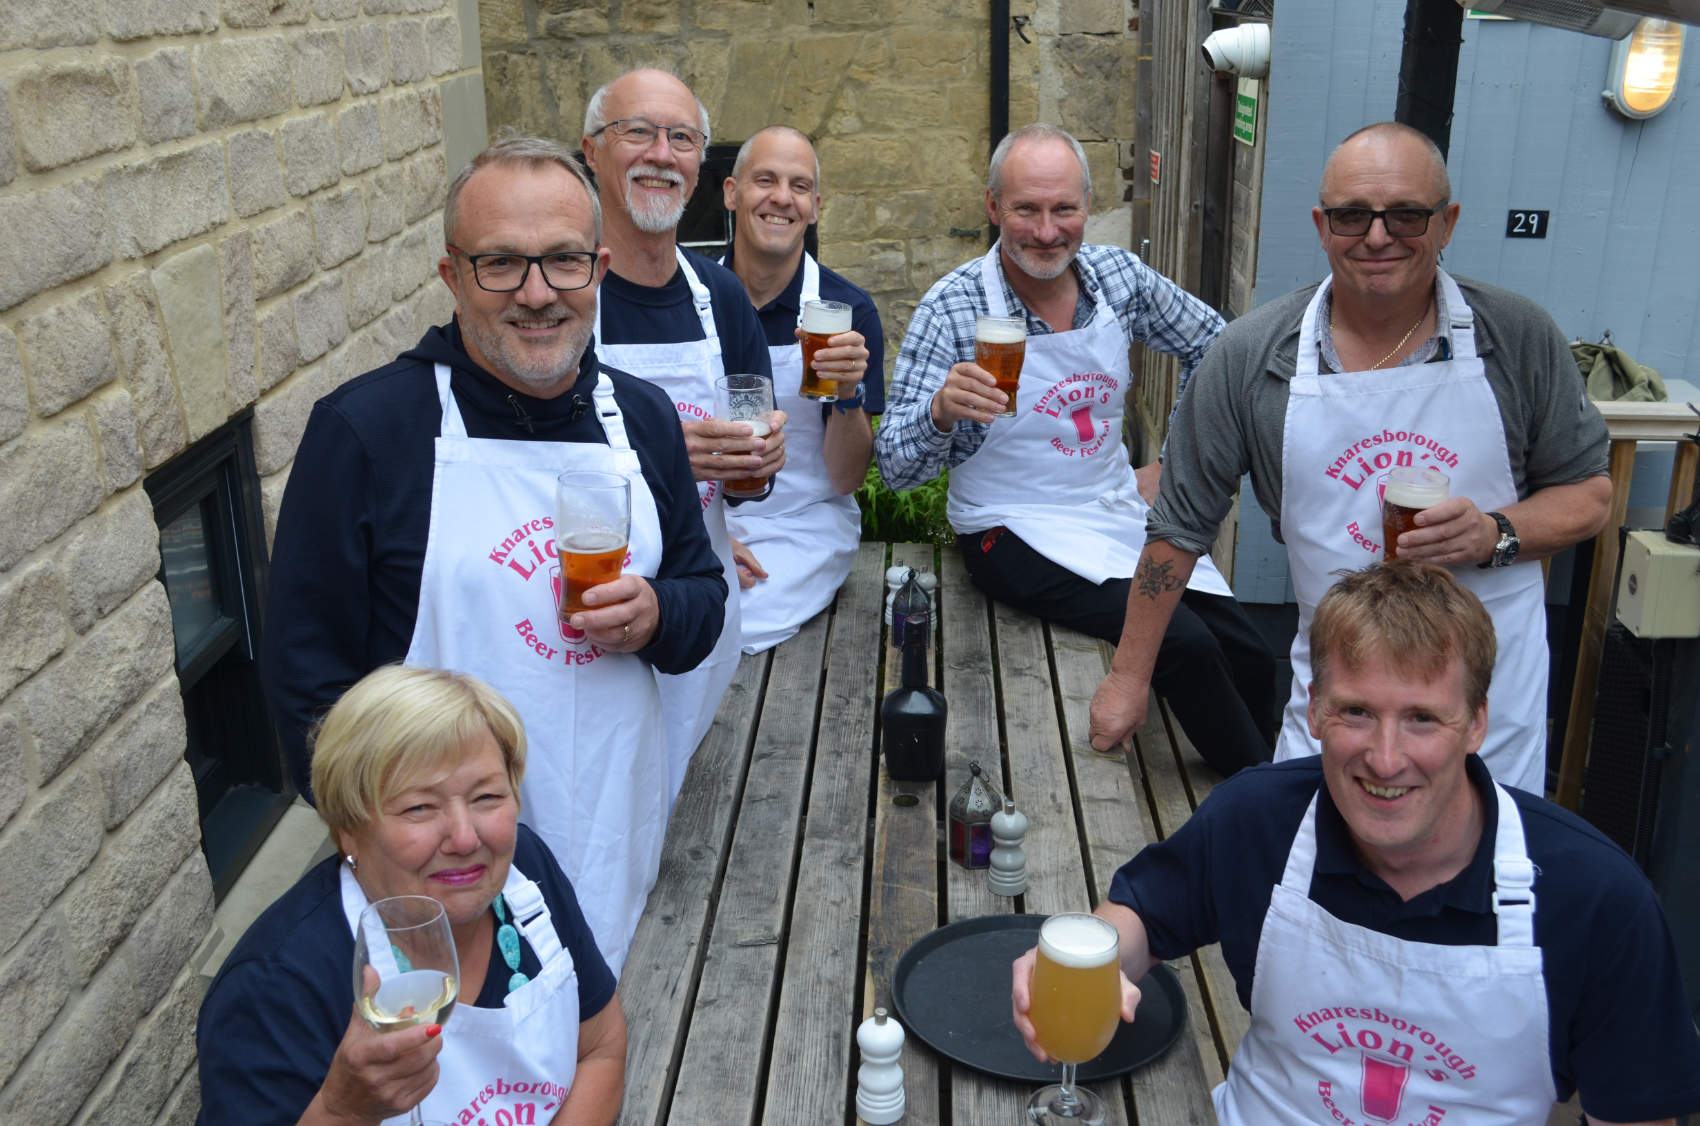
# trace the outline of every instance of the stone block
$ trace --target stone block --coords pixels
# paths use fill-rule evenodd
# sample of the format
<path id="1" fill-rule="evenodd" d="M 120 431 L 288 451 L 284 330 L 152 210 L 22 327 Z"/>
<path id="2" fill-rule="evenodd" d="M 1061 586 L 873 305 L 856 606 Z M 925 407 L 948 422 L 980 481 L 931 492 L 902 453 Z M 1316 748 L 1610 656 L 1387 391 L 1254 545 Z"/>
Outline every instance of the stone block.
<path id="1" fill-rule="evenodd" d="M 120 387 L 94 398 L 89 405 L 101 452 L 101 469 L 108 495 L 135 483 L 142 473 L 142 460 L 134 402 L 128 391 Z"/>
<path id="2" fill-rule="evenodd" d="M 227 422 L 233 412 L 229 388 L 218 254 L 212 246 L 203 244 L 164 261 L 151 274 L 191 442 L 196 440 Z"/>
<path id="3" fill-rule="evenodd" d="M 347 336 L 347 312 L 343 297 L 341 278 L 327 277 L 292 297 L 293 312 L 297 330 L 297 342 L 302 362 L 310 362 L 326 353 Z"/>
<path id="4" fill-rule="evenodd" d="M 167 355 L 155 296 L 147 273 L 138 272 L 105 290 L 108 314 L 116 342 L 119 375 L 133 400 L 144 463 L 149 468 L 158 466 L 183 449 L 187 441 L 187 431 Z"/>
<path id="5" fill-rule="evenodd" d="M 337 121 L 342 174 L 349 177 L 383 163 L 383 142 L 378 107 L 367 99 L 338 112 Z"/>
<path id="6" fill-rule="evenodd" d="M 368 324 L 388 310 L 391 301 L 390 282 L 388 275 L 389 255 L 383 247 L 374 247 L 371 251 L 356 258 L 343 270 L 350 328 L 359 328 Z"/>
<path id="7" fill-rule="evenodd" d="M 29 420 L 30 408 L 23 364 L 16 339 L 11 332 L 0 326 L 0 444 L 23 432 Z"/>
<path id="8" fill-rule="evenodd" d="M 57 571 L 48 563 L 42 562 L 8 575 L 0 583 L 0 636 L 7 640 L 0 650 L 0 697 L 31 676 L 64 648 L 68 637 L 67 623 L 63 609 L 65 592 Z"/>
<path id="9" fill-rule="evenodd" d="M 610 30 L 609 6 L 588 0 L 568 0 L 568 2 L 551 4 L 548 11 L 538 16 L 538 38 L 571 41 L 594 35 L 607 35 Z"/>
<path id="10" fill-rule="evenodd" d="M 103 783 L 105 803 L 105 825 L 110 830 L 136 811 L 171 770 L 182 761 L 187 738 L 184 712 L 177 681 L 169 678 L 127 714 L 114 724 L 87 754 L 92 767 Z"/>
<path id="11" fill-rule="evenodd" d="M 120 41 L 156 36 L 183 35 L 213 32 L 218 28 L 218 0 L 108 0 L 104 6 L 104 23 L 109 36 Z"/>
<path id="12" fill-rule="evenodd" d="M 672 0 L 624 0 L 620 8 L 620 29 L 625 32 L 654 35 L 676 35 L 681 31 L 680 5 Z"/>
<path id="13" fill-rule="evenodd" d="M 98 851 L 103 835 L 100 823 L 100 797 L 97 786 L 87 776 L 77 775 L 42 797 L 0 837 L 0 859 L 9 875 L 0 885 L 0 949 L 10 950 L 21 936 L 30 930 L 45 908 L 86 867 Z M 39 1119 L 0 1119 L 4 1121 L 44 1121 Z"/>
<path id="14" fill-rule="evenodd" d="M 75 985 L 62 953 L 66 936 L 63 921 L 50 915 L 24 937 L 0 965 L 0 1024 L 8 1034 L 0 1039 L 0 1085 L 4 1084 L 70 998 Z"/>
<path id="15" fill-rule="evenodd" d="M 484 56 L 484 76 L 490 121 L 509 124 L 520 131 L 548 136 L 556 129 L 563 128 L 576 139 L 585 101 L 582 93 L 570 93 L 572 86 L 562 87 L 558 93 L 552 88 L 545 94 L 544 62 L 533 55 L 517 52 L 492 52 Z M 575 107 L 576 115 L 564 121 L 558 118 L 555 106 L 557 96 L 563 105 L 569 104 Z M 572 61 L 559 60 L 559 70 L 575 70 Z M 583 79 L 581 75 L 577 81 L 582 87 Z"/>
<path id="16" fill-rule="evenodd" d="M 187 770 L 174 770 L 107 841 L 89 868 L 57 902 L 67 926 L 68 941 L 64 954 L 79 985 L 89 980 L 149 906 L 153 905 L 183 859 L 198 848 L 200 829 L 193 778 Z"/>
<path id="17" fill-rule="evenodd" d="M 371 94 L 384 87 L 390 81 L 390 64 L 386 42 L 382 27 L 374 22 L 364 22 L 343 30 L 343 39 L 347 87 L 355 95 Z"/>
<path id="18" fill-rule="evenodd" d="M 5 826 L 22 805 L 31 788 L 24 769 L 23 733 L 15 715 L 0 714 L 0 829 Z M 0 1073 L 0 1085 L 4 1084 L 4 1075 Z"/>
<path id="19" fill-rule="evenodd" d="M 427 284 L 412 298 L 413 314 L 413 323 L 410 341 L 404 347 L 411 346 L 431 327 L 447 323 L 454 311 L 453 297 L 445 285 Z M 398 355 L 402 348 L 398 348 L 393 351 Z"/>
<path id="20" fill-rule="evenodd" d="M 935 81 L 949 76 L 979 78 L 985 74 L 989 56 L 984 27 L 974 28 L 959 25 L 948 29 L 932 30 L 924 34 L 891 37 L 892 61 L 900 74 L 927 74 Z"/>
<path id="21" fill-rule="evenodd" d="M 0 312 L 46 289 L 82 277 L 106 265 L 112 258 L 106 219 L 93 181 L 83 181 L 36 192 L 0 195 L 0 245 L 7 247 L 6 268 L 0 271 Z"/>
<path id="22" fill-rule="evenodd" d="M 488 47 L 497 45 L 524 46 L 530 38 L 526 20 L 527 0 L 479 0 L 478 9 L 480 34 L 484 45 Z"/>
<path id="23" fill-rule="evenodd" d="M 223 37 L 194 48 L 194 62 L 198 83 L 199 127 L 206 132 L 287 112 L 293 104 L 289 47 L 284 36 Z"/>
<path id="24" fill-rule="evenodd" d="M 121 58 L 109 57 L 30 68 L 13 81 L 11 106 L 19 151 L 26 168 L 42 172 L 134 144 L 139 133 L 135 84 L 130 68 Z"/>
<path id="25" fill-rule="evenodd" d="M 291 38 L 291 65 L 297 104 L 306 107 L 339 100 L 346 84 L 341 35 L 334 29 L 309 30 Z"/>
<path id="26" fill-rule="evenodd" d="M 401 231 L 406 222 L 406 167 L 401 164 L 388 164 L 378 170 L 371 180 L 363 185 L 368 223 L 367 238 L 370 243 L 383 242 Z"/>
<path id="27" fill-rule="evenodd" d="M 244 230 L 220 243 L 220 272 L 222 287 L 227 376 L 232 409 L 240 409 L 253 401 L 258 393 L 255 347 L 256 337 L 252 242 L 250 234 Z"/>
<path id="28" fill-rule="evenodd" d="M 256 404 L 253 422 L 256 472 L 263 477 L 285 468 L 293 460 L 313 406 L 327 391 L 321 367 L 316 365 L 303 368 L 280 384 Z"/>
<path id="29" fill-rule="evenodd" d="M 215 141 L 114 169 L 102 179 L 101 192 L 107 213 L 112 217 L 118 253 L 128 258 L 140 257 L 182 239 L 205 232 L 228 220 L 224 147 Z"/>
<path id="30" fill-rule="evenodd" d="M 58 535 L 97 506 L 105 492 L 98 470 L 98 452 L 88 421 L 79 412 L 35 426 L 0 449 L 0 571 L 9 568 L 28 552 Z"/>
<path id="31" fill-rule="evenodd" d="M 264 300 L 303 282 L 312 274 L 314 267 L 314 245 L 311 219 L 306 208 L 300 207 L 252 228 L 255 296 L 257 300 Z"/>
<path id="32" fill-rule="evenodd" d="M 830 190 L 841 192 L 853 188 L 876 188 L 897 184 L 909 189 L 931 186 L 964 187 L 965 170 L 984 169 L 986 156 L 981 139 L 963 135 L 938 134 L 929 138 L 926 145 L 916 145 L 913 138 L 899 135 L 824 138 L 815 145 L 823 169 L 836 169 L 828 183 Z M 982 173 L 973 172 L 972 180 L 979 183 Z"/>
<path id="33" fill-rule="evenodd" d="M 227 141 L 230 192 L 233 207 L 237 215 L 246 218 L 288 201 L 275 135 L 268 130 L 257 129 L 233 134 Z"/>
<path id="34" fill-rule="evenodd" d="M 29 382 L 36 411 L 42 417 L 49 417 L 90 394 L 113 379 L 116 373 L 113 348 L 98 293 L 92 290 L 56 304 L 22 321 L 20 338 L 28 360 Z"/>
<path id="35" fill-rule="evenodd" d="M 286 468 L 261 480 L 261 504 L 267 552 L 271 552 L 274 542 L 278 516 L 283 495 L 286 489 L 289 475 Z"/>
<path id="36" fill-rule="evenodd" d="M 1072 0 L 1058 6 L 1058 33 L 1065 35 L 1077 33 L 1097 35 L 1122 36 L 1127 34 L 1129 16 L 1126 0 Z"/>
<path id="37" fill-rule="evenodd" d="M 1125 79 L 1137 68 L 1138 43 L 1133 40 L 1085 35 L 1065 35 L 1057 38 L 1053 54 L 1056 72 L 1058 116 L 1057 123 L 1083 141 L 1136 136 L 1136 84 Z"/>
<path id="38" fill-rule="evenodd" d="M 426 145 L 435 144 L 441 137 L 441 113 L 440 98 L 435 88 L 428 90 L 405 90 L 386 96 L 381 103 L 382 130 L 386 157 L 391 160 L 400 159 Z"/>
<path id="39" fill-rule="evenodd" d="M 154 1116 L 169 1107 L 173 1094 L 187 1076 L 194 1079 L 195 1035 L 198 1012 L 208 981 L 194 972 L 181 973 L 166 997 L 137 1029 L 114 1069 L 114 1081 L 105 1084 L 86 1105 L 88 1124 L 143 1122 L 159 1122 Z"/>
<path id="40" fill-rule="evenodd" d="M 273 22 L 274 12 L 282 7 L 282 0 L 222 0 L 222 16 L 226 25 L 235 28 L 248 28 L 265 27 Z"/>
<path id="41" fill-rule="evenodd" d="M 461 32 L 455 14 L 448 13 L 430 17 L 425 23 L 425 41 L 428 71 L 433 76 L 440 76 L 460 69 Z"/>
<path id="42" fill-rule="evenodd" d="M 159 537 L 151 505 L 144 491 L 132 490 L 82 522 L 61 548 L 58 558 L 71 623 L 79 634 L 126 602 L 157 574 L 160 566 Z"/>
<path id="43" fill-rule="evenodd" d="M 8 184 L 15 178 L 17 170 L 17 156 L 14 141 L 14 131 L 10 106 L 10 98 L 4 87 L 0 85 L 0 187 Z"/>
<path id="44" fill-rule="evenodd" d="M 340 155 L 334 121 L 329 113 L 293 119 L 285 123 L 281 131 L 281 141 L 285 170 L 285 183 L 292 195 L 302 196 L 336 183 L 340 178 Z"/>
<path id="45" fill-rule="evenodd" d="M 416 226 L 389 244 L 391 291 L 392 300 L 399 302 L 412 294 L 429 279 L 435 276 L 437 255 L 424 227 Z"/>
<path id="46" fill-rule="evenodd" d="M 301 365 L 291 304 L 285 299 L 258 313 L 258 359 L 259 381 L 262 392 L 270 389 L 286 378 Z"/>
<path id="47" fill-rule="evenodd" d="M 322 194 L 313 200 L 312 212 L 319 267 L 327 270 L 360 253 L 365 244 L 366 220 L 363 200 L 359 187 L 351 185 L 338 192 Z"/>
<path id="48" fill-rule="evenodd" d="M 423 328 L 415 332 L 414 317 L 405 305 L 398 305 L 380 319 L 374 327 L 376 340 L 379 353 L 389 358 L 396 357 L 416 343 L 423 334 Z"/>
<path id="49" fill-rule="evenodd" d="M 163 586 L 153 581 L 18 690 L 20 717 L 35 737 L 37 762 L 44 779 L 53 777 L 134 701 L 173 669 L 172 623 Z"/>
<path id="50" fill-rule="evenodd" d="M 313 0 L 313 14 L 321 20 L 332 21 L 342 21 L 351 19 L 358 15 L 360 10 L 360 0 Z"/>
<path id="51" fill-rule="evenodd" d="M 405 163 L 405 202 L 407 222 L 414 223 L 440 212 L 446 197 L 448 174 L 444 156 L 441 151 L 434 148 L 417 155 Z"/>
<path id="52" fill-rule="evenodd" d="M 101 4 L 94 0 L 7 0 L 0 8 L 0 51 L 27 47 L 40 48 L 84 45 L 96 42 L 100 35 Z"/>
<path id="53" fill-rule="evenodd" d="M 156 143 L 188 136 L 196 131 L 196 110 L 193 74 L 187 49 L 179 47 L 159 50 L 135 62 L 135 74 L 141 125 L 141 137 L 145 142 Z"/>
<path id="54" fill-rule="evenodd" d="M 430 75 L 423 21 L 418 19 L 398 19 L 390 22 L 387 29 L 388 49 L 390 59 L 392 83 L 400 85 L 418 81 Z"/>

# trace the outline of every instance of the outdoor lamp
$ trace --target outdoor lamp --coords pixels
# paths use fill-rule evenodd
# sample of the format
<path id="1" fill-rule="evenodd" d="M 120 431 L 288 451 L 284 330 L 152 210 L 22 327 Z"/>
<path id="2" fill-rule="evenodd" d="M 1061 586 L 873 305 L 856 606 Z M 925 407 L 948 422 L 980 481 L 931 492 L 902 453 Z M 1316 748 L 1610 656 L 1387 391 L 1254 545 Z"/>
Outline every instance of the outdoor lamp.
<path id="1" fill-rule="evenodd" d="M 1616 111 L 1631 119 L 1645 119 L 1662 111 L 1670 102 L 1678 80 L 1685 29 L 1682 24 L 1669 20 L 1646 18 L 1640 21 L 1631 35 L 1613 45 L 1607 83 L 1603 96 Z"/>

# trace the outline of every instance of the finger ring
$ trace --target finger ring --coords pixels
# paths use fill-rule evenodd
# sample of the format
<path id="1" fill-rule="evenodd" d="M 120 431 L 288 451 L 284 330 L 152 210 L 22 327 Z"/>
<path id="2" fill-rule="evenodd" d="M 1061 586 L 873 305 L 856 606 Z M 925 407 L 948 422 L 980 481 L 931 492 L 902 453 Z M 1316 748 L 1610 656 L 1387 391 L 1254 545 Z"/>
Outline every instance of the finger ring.
<path id="1" fill-rule="evenodd" d="M 629 623 L 623 626 L 622 642 L 626 642 L 630 640 L 631 632 Z"/>

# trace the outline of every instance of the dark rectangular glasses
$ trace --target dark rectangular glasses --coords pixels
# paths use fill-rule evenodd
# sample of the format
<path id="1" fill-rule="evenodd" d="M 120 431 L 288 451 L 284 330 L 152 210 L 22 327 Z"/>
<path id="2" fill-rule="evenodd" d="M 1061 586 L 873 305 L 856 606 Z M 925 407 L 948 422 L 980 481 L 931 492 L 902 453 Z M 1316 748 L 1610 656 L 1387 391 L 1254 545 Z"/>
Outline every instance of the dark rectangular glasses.
<path id="1" fill-rule="evenodd" d="M 1366 234 L 1375 220 L 1381 219 L 1389 236 L 1400 238 L 1413 238 L 1425 235 L 1431 216 L 1447 206 L 1444 202 L 1432 208 L 1400 207 L 1378 210 L 1359 207 L 1344 207 L 1324 208 L 1323 212 L 1327 217 L 1330 231 L 1338 236 L 1355 237 Z"/>
<path id="2" fill-rule="evenodd" d="M 477 283 L 484 290 L 497 293 L 517 291 L 523 287 L 533 265 L 540 269 L 546 284 L 558 291 L 571 291 L 585 288 L 592 279 L 597 256 L 595 251 L 562 251 L 541 255 L 525 255 L 501 252 L 471 255 L 451 245 L 446 248 L 454 253 L 459 253 L 471 263 Z"/>

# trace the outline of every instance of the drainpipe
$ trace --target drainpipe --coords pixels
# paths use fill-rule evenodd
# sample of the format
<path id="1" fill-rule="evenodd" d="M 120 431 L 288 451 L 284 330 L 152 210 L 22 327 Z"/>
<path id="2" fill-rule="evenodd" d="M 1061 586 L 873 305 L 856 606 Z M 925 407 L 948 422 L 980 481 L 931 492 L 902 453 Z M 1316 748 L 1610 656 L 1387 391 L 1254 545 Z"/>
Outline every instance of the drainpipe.
<path id="1" fill-rule="evenodd" d="M 1456 0 L 1408 0 L 1395 120 L 1420 130 L 1434 142 L 1444 157 L 1448 151 L 1464 10 Z"/>
<path id="2" fill-rule="evenodd" d="M 1010 0 L 991 0 L 990 13 L 990 97 L 987 157 L 1009 131 L 1009 96 L 1010 80 L 1009 35 L 1011 24 Z M 992 224 L 988 229 L 987 243 L 988 247 L 998 238 L 998 228 Z"/>

